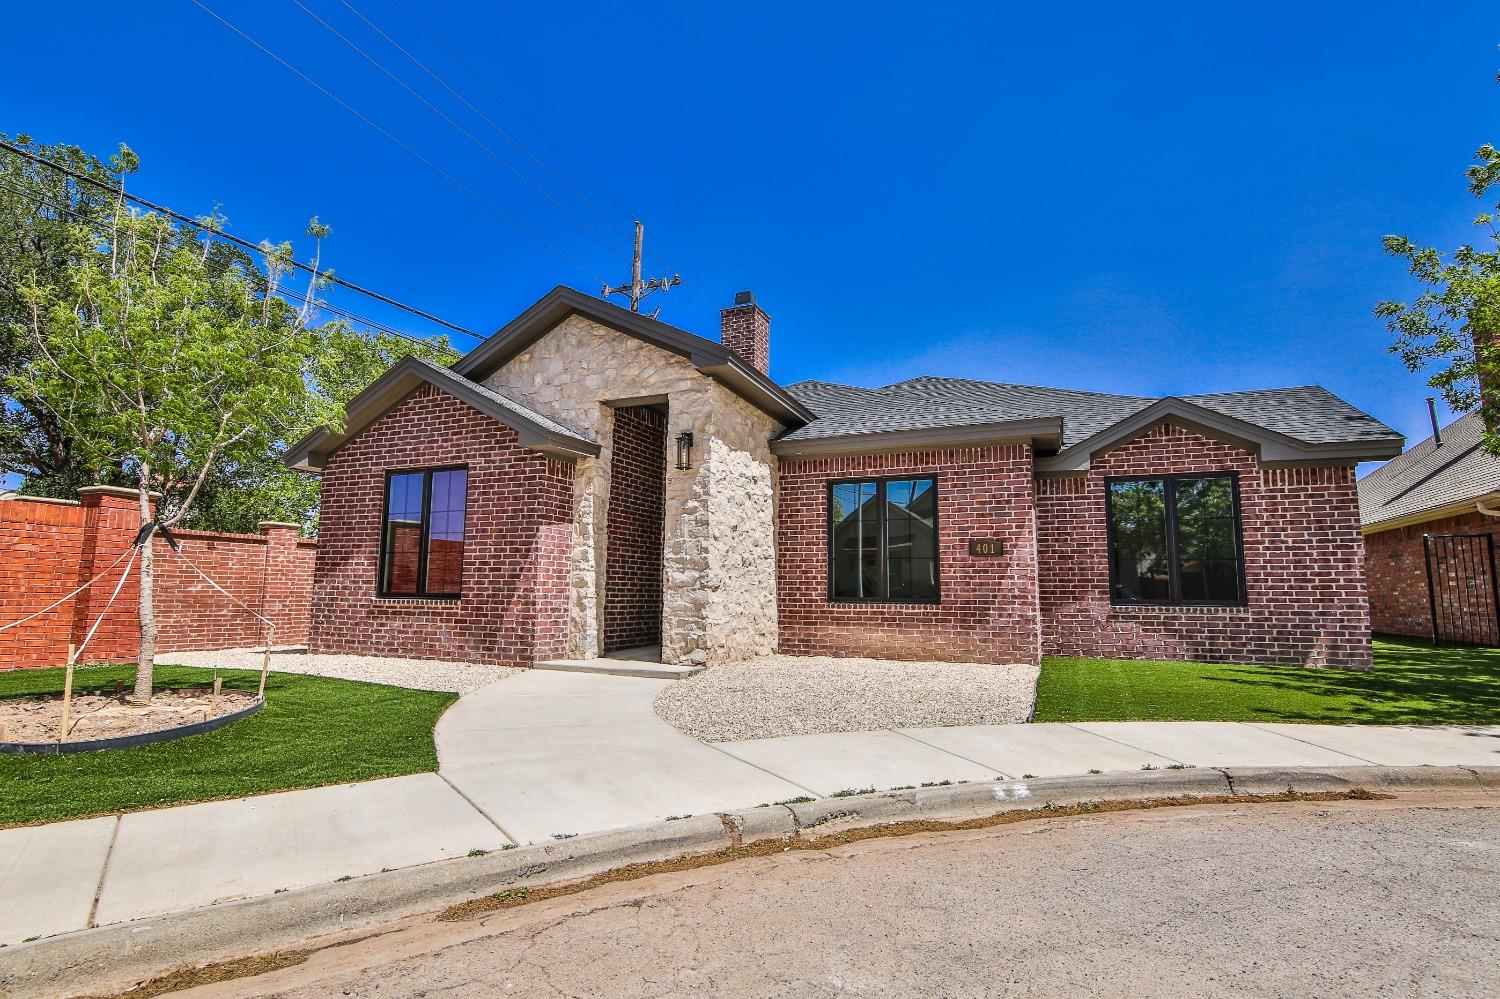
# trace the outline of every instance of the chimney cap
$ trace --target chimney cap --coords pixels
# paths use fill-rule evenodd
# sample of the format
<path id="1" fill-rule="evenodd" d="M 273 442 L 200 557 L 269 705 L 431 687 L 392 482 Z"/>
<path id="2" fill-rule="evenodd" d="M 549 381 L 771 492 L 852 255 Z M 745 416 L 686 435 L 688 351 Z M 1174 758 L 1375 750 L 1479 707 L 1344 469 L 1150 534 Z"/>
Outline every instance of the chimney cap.
<path id="1" fill-rule="evenodd" d="M 734 297 L 734 305 L 755 304 L 756 300 L 753 292 L 748 290 L 737 291 Z"/>

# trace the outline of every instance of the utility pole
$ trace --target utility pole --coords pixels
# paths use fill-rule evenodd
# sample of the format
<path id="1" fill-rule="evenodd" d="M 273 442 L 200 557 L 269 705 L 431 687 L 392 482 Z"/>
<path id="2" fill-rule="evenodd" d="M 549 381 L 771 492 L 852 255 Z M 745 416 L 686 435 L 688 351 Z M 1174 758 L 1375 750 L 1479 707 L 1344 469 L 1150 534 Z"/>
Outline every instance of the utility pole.
<path id="1" fill-rule="evenodd" d="M 605 284 L 602 289 L 602 297 L 618 294 L 625 295 L 629 298 L 631 312 L 639 312 L 641 302 L 651 293 L 658 290 L 665 291 L 671 287 L 682 283 L 681 275 L 675 275 L 670 278 L 658 277 L 643 282 L 641 275 L 644 227 L 641 221 L 636 221 L 631 279 L 628 285 L 612 286 Z"/>

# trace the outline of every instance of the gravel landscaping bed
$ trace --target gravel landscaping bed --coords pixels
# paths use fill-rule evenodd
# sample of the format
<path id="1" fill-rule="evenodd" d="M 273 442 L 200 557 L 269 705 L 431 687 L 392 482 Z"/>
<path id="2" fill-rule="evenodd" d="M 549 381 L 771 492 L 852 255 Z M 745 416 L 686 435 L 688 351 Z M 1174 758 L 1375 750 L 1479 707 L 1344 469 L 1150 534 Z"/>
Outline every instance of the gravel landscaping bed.
<path id="1" fill-rule="evenodd" d="M 318 654 L 310 654 L 300 647 L 272 649 L 270 668 L 275 671 L 383 684 L 417 690 L 469 693 L 521 671 L 503 666 L 415 659 Z M 222 650 L 164 653 L 157 656 L 158 663 L 210 668 L 261 669 L 263 652 L 253 649 Z"/>
<path id="2" fill-rule="evenodd" d="M 656 714 L 677 728 L 707 743 L 783 736 L 896 728 L 1017 723 L 1026 721 L 1033 704 L 1039 666 L 1022 664 L 995 665 L 776 655 L 740 663 L 715 666 L 665 689 L 654 699 Z"/>

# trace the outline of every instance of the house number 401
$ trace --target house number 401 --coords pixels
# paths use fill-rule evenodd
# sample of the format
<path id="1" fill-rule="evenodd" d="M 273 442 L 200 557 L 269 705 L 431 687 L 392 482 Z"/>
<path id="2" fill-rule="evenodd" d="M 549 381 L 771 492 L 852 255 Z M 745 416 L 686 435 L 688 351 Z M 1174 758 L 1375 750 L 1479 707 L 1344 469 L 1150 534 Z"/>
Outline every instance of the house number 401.
<path id="1" fill-rule="evenodd" d="M 971 539 L 969 548 L 971 556 L 985 557 L 992 556 L 998 556 L 1002 554 L 1002 542 L 997 539 Z"/>

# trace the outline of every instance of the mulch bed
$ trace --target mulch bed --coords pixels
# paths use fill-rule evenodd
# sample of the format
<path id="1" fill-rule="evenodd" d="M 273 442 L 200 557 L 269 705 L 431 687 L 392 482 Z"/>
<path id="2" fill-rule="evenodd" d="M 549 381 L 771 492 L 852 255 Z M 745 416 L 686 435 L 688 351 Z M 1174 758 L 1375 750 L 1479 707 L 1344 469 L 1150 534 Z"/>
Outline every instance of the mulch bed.
<path id="1" fill-rule="evenodd" d="M 67 742 L 77 742 L 142 734 L 189 725 L 226 715 L 250 707 L 256 699 L 253 693 L 224 689 L 215 702 L 211 691 L 200 689 L 156 690 L 150 705 L 139 705 L 127 702 L 124 696 L 91 693 L 75 695 L 72 701 Z M 0 742 L 41 743 L 60 741 L 63 701 L 61 694 L 48 696 L 0 700 Z"/>

